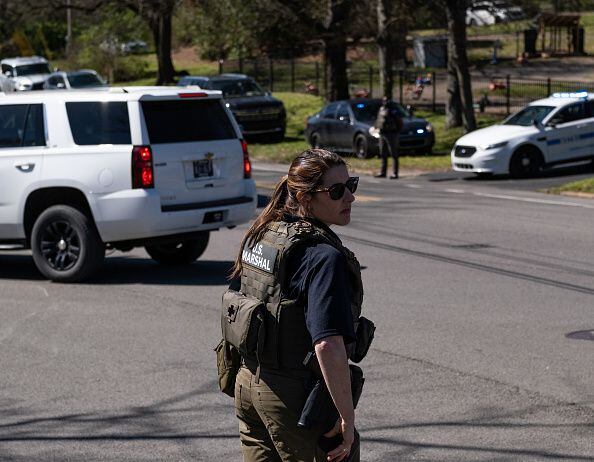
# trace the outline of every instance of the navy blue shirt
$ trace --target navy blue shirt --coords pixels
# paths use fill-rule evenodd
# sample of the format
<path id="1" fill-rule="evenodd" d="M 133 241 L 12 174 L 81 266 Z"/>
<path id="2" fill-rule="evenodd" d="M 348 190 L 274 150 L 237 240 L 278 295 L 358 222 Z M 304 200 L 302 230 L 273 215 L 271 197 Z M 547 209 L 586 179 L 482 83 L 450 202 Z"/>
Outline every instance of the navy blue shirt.
<path id="1" fill-rule="evenodd" d="M 314 343 L 326 337 L 339 335 L 343 337 L 345 344 L 355 341 L 355 335 L 351 309 L 351 290 L 346 257 L 334 247 L 326 243 L 312 243 L 300 245 L 291 252 L 287 262 L 288 286 L 287 295 L 293 299 L 299 299 L 304 304 L 306 325 Z"/>

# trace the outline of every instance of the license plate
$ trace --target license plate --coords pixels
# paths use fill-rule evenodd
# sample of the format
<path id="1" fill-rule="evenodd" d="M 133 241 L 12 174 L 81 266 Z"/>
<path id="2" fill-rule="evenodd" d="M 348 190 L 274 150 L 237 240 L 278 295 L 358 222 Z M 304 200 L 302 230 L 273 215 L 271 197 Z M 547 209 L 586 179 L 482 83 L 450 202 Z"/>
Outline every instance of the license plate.
<path id="1" fill-rule="evenodd" d="M 213 176 L 213 168 L 212 159 L 202 159 L 204 160 L 193 161 L 193 168 L 194 178 L 209 177 Z"/>

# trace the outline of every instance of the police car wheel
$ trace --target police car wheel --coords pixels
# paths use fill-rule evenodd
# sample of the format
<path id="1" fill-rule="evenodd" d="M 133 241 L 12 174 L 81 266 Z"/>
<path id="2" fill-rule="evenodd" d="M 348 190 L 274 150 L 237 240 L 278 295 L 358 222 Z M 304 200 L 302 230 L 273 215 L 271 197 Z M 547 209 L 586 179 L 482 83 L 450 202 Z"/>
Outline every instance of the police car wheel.
<path id="1" fill-rule="evenodd" d="M 366 159 L 370 157 L 367 140 L 364 135 L 360 134 L 356 136 L 354 143 L 354 150 L 356 157 L 362 159 Z"/>
<path id="2" fill-rule="evenodd" d="M 316 148 L 316 149 L 321 147 L 320 144 L 320 135 L 317 133 L 313 133 L 310 138 L 310 144 L 312 148 Z"/>
<path id="3" fill-rule="evenodd" d="M 203 232 L 199 238 L 164 244 L 153 245 L 145 246 L 145 249 L 152 259 L 161 264 L 168 265 L 182 265 L 192 263 L 202 255 L 206 249 L 209 241 L 209 232 Z"/>
<path id="4" fill-rule="evenodd" d="M 541 170 L 542 162 L 539 154 L 534 149 L 522 149 L 512 155 L 509 168 L 511 176 L 515 178 L 523 178 L 536 175 Z"/>

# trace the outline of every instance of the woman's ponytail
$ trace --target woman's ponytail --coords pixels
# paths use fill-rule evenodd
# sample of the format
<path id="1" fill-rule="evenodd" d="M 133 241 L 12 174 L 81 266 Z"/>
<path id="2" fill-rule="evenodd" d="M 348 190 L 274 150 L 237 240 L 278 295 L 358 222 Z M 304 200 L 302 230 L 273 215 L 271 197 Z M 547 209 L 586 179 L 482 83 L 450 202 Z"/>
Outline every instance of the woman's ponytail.
<path id="1" fill-rule="evenodd" d="M 242 267 L 241 258 L 241 251 L 244 247 L 246 243 L 250 246 L 255 242 L 259 241 L 265 232 L 267 225 L 271 222 L 280 220 L 284 213 L 286 204 L 290 194 L 288 187 L 288 176 L 284 175 L 276 185 L 269 202 L 261 213 L 248 230 L 241 243 L 240 251 L 231 272 L 230 279 L 239 276 Z"/>

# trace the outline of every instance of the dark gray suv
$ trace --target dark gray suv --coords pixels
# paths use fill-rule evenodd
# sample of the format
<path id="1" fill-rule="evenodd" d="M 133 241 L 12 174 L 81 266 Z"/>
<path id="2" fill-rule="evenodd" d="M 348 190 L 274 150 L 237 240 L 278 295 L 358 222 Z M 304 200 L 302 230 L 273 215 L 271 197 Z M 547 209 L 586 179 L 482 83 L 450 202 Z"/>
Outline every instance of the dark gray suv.
<path id="1" fill-rule="evenodd" d="M 262 89 L 255 80 L 243 74 L 222 74 L 217 76 L 208 77 L 204 76 L 186 76 L 180 79 L 178 86 L 196 85 L 203 89 L 216 90 L 222 91 L 224 100 L 234 116 L 241 129 L 243 135 L 247 138 L 264 138 L 269 141 L 282 141 L 284 137 L 286 128 L 286 112 L 282 101 L 272 97 L 270 93 Z"/>

